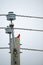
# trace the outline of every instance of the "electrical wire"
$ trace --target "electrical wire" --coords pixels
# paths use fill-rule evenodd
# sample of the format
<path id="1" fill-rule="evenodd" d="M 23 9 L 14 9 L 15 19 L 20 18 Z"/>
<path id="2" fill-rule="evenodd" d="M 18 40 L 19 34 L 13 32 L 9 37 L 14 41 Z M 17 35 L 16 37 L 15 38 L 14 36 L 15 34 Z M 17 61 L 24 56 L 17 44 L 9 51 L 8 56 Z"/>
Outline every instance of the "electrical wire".
<path id="1" fill-rule="evenodd" d="M 19 30 L 23 30 L 30 31 L 34 31 L 43 32 L 43 30 L 33 29 L 21 28 L 14 28 L 12 29 Z M 6 29 L 6 27 L 0 27 L 0 29 Z"/>
<path id="2" fill-rule="evenodd" d="M 0 47 L 0 49 L 11 49 L 8 47 Z"/>
<path id="3" fill-rule="evenodd" d="M 25 50 L 34 51 L 38 51 L 43 52 L 43 50 L 35 49 L 31 49 L 25 48 L 21 48 L 19 49 Z"/>
<path id="4" fill-rule="evenodd" d="M 21 17 L 32 18 L 43 19 L 43 17 L 34 16 L 30 16 L 22 15 L 16 15 L 17 17 Z"/>
<path id="5" fill-rule="evenodd" d="M 43 17 L 33 16 L 21 15 L 16 15 L 15 13 L 15 16 L 20 17 L 31 18 L 42 19 L 43 19 Z M 7 16 L 9 14 L 0 14 L 0 16 Z"/>
<path id="6" fill-rule="evenodd" d="M 38 51 L 43 52 L 43 50 L 35 49 L 23 48 L 19 48 L 23 50 L 34 51 Z M 11 49 L 8 47 L 0 47 L 0 49 Z"/>
<path id="7" fill-rule="evenodd" d="M 0 27 L 0 29 L 6 29 L 6 27 Z"/>
<path id="8" fill-rule="evenodd" d="M 7 16 L 7 14 L 0 14 L 0 16 Z"/>
<path id="9" fill-rule="evenodd" d="M 43 30 L 34 29 L 30 29 L 22 28 L 15 28 L 13 29 L 21 30 L 32 31 L 34 31 L 43 32 Z"/>

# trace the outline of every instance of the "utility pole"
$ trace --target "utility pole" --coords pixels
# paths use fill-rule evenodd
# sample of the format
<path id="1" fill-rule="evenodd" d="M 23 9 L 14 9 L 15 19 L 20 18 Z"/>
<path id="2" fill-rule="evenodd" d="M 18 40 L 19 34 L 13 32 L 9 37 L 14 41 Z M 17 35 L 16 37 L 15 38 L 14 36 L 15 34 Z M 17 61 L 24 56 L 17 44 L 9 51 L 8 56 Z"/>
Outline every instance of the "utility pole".
<path id="1" fill-rule="evenodd" d="M 20 38 L 14 37 L 14 23 L 13 25 L 12 21 L 16 19 L 15 17 L 17 16 L 12 12 L 9 12 L 7 16 L 7 20 L 10 21 L 11 21 L 11 24 L 8 26 L 7 27 L 5 30 L 7 31 L 5 32 L 9 34 L 9 38 L 10 42 L 9 40 L 10 44 L 9 42 L 10 47 L 11 59 L 11 65 L 20 65 Z"/>

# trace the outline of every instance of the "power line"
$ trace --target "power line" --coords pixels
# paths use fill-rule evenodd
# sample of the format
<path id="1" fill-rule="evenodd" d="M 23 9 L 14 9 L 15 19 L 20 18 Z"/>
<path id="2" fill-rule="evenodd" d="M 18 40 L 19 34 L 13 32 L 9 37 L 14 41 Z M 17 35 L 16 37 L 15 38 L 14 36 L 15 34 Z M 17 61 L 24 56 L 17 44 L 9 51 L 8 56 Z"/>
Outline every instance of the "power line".
<path id="1" fill-rule="evenodd" d="M 30 31 L 34 31 L 43 32 L 43 30 L 34 29 L 30 29 L 22 28 L 15 28 L 13 29 L 23 30 Z"/>
<path id="2" fill-rule="evenodd" d="M 6 29 L 6 27 L 0 27 L 0 29 Z"/>
<path id="3" fill-rule="evenodd" d="M 0 14 L 0 16 L 7 16 L 7 14 Z"/>
<path id="4" fill-rule="evenodd" d="M 11 49 L 8 47 L 0 47 L 0 49 Z"/>
<path id="5" fill-rule="evenodd" d="M 43 19 L 43 17 L 34 16 L 30 16 L 22 15 L 17 15 L 15 16 L 21 17 L 32 18 Z"/>
<path id="6" fill-rule="evenodd" d="M 35 49 L 31 49 L 25 48 L 21 48 L 19 49 L 25 50 L 36 51 L 38 51 L 43 52 L 43 50 Z"/>
<path id="7" fill-rule="evenodd" d="M 12 29 L 19 30 L 23 30 L 30 31 L 34 31 L 43 32 L 43 30 L 33 29 L 21 28 L 14 28 Z M 0 27 L 0 29 L 6 29 L 6 27 Z"/>
<path id="8" fill-rule="evenodd" d="M 21 15 L 16 15 L 15 13 L 15 16 L 20 17 L 31 18 L 42 19 L 43 19 L 43 17 L 33 16 Z M 7 14 L 0 14 L 0 16 L 7 16 Z"/>
<path id="9" fill-rule="evenodd" d="M 34 51 L 38 51 L 43 52 L 43 50 L 35 49 L 23 48 L 19 48 L 23 50 Z M 0 47 L 0 49 L 11 49 L 8 47 Z"/>

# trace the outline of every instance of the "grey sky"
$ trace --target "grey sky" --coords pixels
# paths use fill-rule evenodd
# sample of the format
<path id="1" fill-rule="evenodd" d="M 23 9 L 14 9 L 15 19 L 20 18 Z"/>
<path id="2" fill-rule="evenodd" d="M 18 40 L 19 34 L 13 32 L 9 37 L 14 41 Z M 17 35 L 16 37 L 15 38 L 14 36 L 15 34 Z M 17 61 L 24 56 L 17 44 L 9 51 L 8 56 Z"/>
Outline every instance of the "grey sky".
<path id="1" fill-rule="evenodd" d="M 0 14 L 6 14 L 10 11 L 12 11 L 16 14 L 26 15 L 37 16 L 43 16 L 43 0 L 0 0 Z M 17 36 L 19 32 L 21 34 L 20 43 L 22 43 L 22 46 L 20 47 L 34 48 L 39 49 L 43 49 L 43 33 L 41 32 L 37 32 L 25 31 L 21 31 L 15 30 L 15 36 Z M 20 55 L 21 61 L 21 65 L 43 65 L 43 53 L 39 52 L 26 51 L 22 51 L 24 52 Z M 22 18 L 20 17 L 18 18 L 17 16 L 15 21 L 13 21 L 15 27 L 19 27 L 22 28 L 20 27 L 25 28 L 39 29 L 43 29 L 43 20 L 39 19 Z M 9 52 L 8 54 L 9 50 L 0 50 L 0 65 L 10 65 L 10 55 Z M 9 41 L 9 37 L 5 32 L 5 30 L 0 30 L 0 47 L 3 46 L 10 46 L 8 45 Z M 6 17 L 0 17 L 0 27 L 7 27 L 5 26 L 9 25 L 10 22 L 6 20 Z"/>

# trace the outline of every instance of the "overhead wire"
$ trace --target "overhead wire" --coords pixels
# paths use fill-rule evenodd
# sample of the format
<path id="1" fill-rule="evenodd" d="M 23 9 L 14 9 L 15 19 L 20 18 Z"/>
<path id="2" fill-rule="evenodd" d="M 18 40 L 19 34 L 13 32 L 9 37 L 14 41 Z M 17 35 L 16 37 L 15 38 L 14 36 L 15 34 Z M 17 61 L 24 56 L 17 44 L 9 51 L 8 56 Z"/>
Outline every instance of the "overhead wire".
<path id="1" fill-rule="evenodd" d="M 35 49 L 33 49 L 29 48 L 31 49 L 27 48 L 21 48 L 19 49 L 25 50 L 36 51 L 38 51 L 43 52 L 43 50 Z"/>
<path id="2" fill-rule="evenodd" d="M 34 31 L 43 32 L 43 30 L 33 29 L 21 28 L 14 28 L 12 29 L 19 30 L 23 30 L 30 31 Z M 6 27 L 0 27 L 0 29 L 6 29 Z"/>
<path id="3" fill-rule="evenodd" d="M 30 29 L 22 28 L 15 28 L 13 29 L 21 30 L 32 31 L 34 31 L 43 32 L 43 30 L 34 29 Z"/>
<path id="4" fill-rule="evenodd" d="M 43 19 L 43 17 L 34 16 L 30 16 L 22 15 L 16 15 L 17 17 L 21 17 L 32 18 Z"/>
<path id="5" fill-rule="evenodd" d="M 0 29 L 6 29 L 6 27 L 0 27 Z"/>
<path id="6" fill-rule="evenodd" d="M 7 16 L 7 14 L 0 14 L 0 16 Z"/>
<path id="7" fill-rule="evenodd" d="M 0 49 L 11 49 L 8 47 L 0 47 Z"/>
<path id="8" fill-rule="evenodd" d="M 24 15 L 16 15 L 15 13 L 15 16 L 20 17 L 31 18 L 42 19 L 43 19 L 43 17 L 36 16 L 32 16 Z M 0 16 L 7 16 L 9 14 L 0 14 Z"/>
<path id="9" fill-rule="evenodd" d="M 35 49 L 33 49 L 29 48 L 31 49 L 27 48 L 21 48 L 19 49 L 31 51 L 36 51 L 43 52 L 43 50 Z M 0 49 L 11 49 L 8 47 L 0 47 Z"/>

